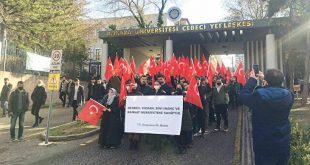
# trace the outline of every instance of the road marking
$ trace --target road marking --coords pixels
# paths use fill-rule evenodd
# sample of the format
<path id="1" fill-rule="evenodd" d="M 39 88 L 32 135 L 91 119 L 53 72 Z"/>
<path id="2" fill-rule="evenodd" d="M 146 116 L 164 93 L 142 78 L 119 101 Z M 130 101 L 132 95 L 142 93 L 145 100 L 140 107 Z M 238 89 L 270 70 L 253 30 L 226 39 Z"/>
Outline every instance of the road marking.
<path id="1" fill-rule="evenodd" d="M 80 146 L 86 146 L 86 145 L 91 143 L 97 140 L 98 138 L 99 137 L 94 137 L 96 138 L 93 138 L 85 142 L 80 144 Z"/>
<path id="2" fill-rule="evenodd" d="M 91 139 L 85 142 L 87 144 L 91 143 L 98 139 L 98 137 Z"/>

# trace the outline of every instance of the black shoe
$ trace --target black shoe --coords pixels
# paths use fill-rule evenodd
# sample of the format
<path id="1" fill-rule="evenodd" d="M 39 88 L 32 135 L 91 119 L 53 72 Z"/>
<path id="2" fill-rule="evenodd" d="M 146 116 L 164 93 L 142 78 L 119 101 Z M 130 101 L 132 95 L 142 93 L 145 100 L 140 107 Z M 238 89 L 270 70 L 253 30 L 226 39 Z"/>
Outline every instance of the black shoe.
<path id="1" fill-rule="evenodd" d="M 33 124 L 32 128 L 34 128 L 38 127 L 38 123 L 34 123 L 36 124 Z"/>
<path id="2" fill-rule="evenodd" d="M 39 124 L 41 124 L 44 119 L 45 118 L 39 117 Z"/>

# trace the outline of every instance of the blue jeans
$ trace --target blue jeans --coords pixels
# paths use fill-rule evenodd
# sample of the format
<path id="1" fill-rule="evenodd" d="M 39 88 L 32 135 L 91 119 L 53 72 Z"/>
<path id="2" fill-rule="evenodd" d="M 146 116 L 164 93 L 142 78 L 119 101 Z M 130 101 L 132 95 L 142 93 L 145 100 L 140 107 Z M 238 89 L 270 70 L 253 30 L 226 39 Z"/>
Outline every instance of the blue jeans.
<path id="1" fill-rule="evenodd" d="M 286 155 L 273 155 L 267 156 L 257 155 L 256 153 L 255 158 L 255 165 L 287 165 L 290 158 L 290 156 Z"/>
<path id="2" fill-rule="evenodd" d="M 24 124 L 25 112 L 22 112 L 18 113 L 13 113 L 13 116 L 11 118 L 11 124 L 10 131 L 11 139 L 15 139 L 15 129 L 17 118 L 19 119 L 19 125 L 18 134 L 18 138 L 22 138 L 23 136 Z"/>

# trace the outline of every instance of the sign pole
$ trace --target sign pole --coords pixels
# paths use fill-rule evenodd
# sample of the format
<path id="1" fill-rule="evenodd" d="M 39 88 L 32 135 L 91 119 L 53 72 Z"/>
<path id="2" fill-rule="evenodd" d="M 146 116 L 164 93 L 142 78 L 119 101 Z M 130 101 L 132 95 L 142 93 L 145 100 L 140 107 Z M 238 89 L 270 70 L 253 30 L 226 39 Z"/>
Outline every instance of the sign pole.
<path id="1" fill-rule="evenodd" d="M 48 141 L 49 134 L 50 122 L 52 108 L 53 104 L 54 90 L 51 92 L 50 104 L 49 105 L 48 117 L 47 121 L 46 134 L 45 139 L 45 143 L 47 146 L 49 142 Z"/>
<path id="2" fill-rule="evenodd" d="M 62 50 L 53 50 L 51 55 L 51 59 L 50 72 L 48 78 L 47 88 L 51 91 L 51 96 L 50 100 L 48 113 L 46 130 L 45 137 L 45 141 L 39 144 L 39 145 L 43 146 L 47 146 L 51 144 L 50 142 L 49 144 L 49 130 L 50 126 L 51 114 L 53 107 L 53 102 L 54 92 L 58 90 L 60 87 L 60 80 L 61 64 L 62 54 Z"/>

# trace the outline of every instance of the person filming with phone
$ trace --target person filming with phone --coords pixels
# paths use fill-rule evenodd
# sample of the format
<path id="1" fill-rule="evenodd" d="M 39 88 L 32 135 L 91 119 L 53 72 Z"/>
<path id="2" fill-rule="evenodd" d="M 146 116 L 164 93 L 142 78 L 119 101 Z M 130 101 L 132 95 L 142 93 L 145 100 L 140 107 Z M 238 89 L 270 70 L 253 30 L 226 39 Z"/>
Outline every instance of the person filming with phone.
<path id="1" fill-rule="evenodd" d="M 271 69 L 266 71 L 265 75 L 261 72 L 256 71 L 256 75 L 254 70 L 250 73 L 250 77 L 245 86 L 240 92 L 239 100 L 251 109 L 252 109 L 252 126 L 253 146 L 255 157 L 255 164 L 258 165 L 284 165 L 288 164 L 290 156 L 290 138 L 291 129 L 290 122 L 288 117 L 294 101 L 293 93 L 281 86 L 284 80 L 284 76 L 282 72 L 276 69 Z M 265 86 L 257 86 L 257 81 L 261 81 L 265 82 Z"/>

